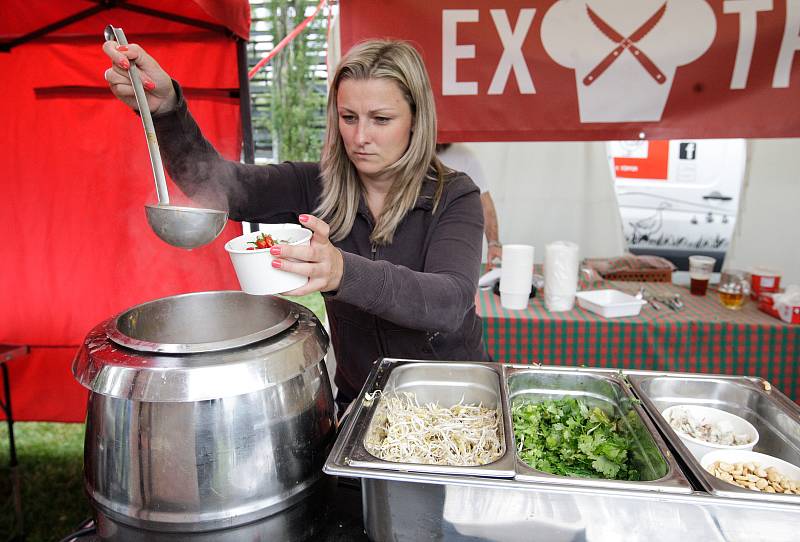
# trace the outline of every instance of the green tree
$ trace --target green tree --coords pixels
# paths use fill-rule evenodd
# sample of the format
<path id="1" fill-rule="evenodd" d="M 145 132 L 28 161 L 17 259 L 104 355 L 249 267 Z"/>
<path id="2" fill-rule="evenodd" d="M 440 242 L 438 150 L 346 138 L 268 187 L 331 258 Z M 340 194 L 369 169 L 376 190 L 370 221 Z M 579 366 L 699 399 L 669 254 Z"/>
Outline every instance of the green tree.
<path id="1" fill-rule="evenodd" d="M 324 130 L 324 110 L 326 98 L 326 89 L 324 76 L 325 32 L 325 18 L 321 12 L 309 26 L 272 59 L 271 75 L 267 78 L 269 113 L 267 120 L 267 129 L 271 132 L 275 157 L 280 160 L 319 161 Z M 273 0 L 264 4 L 268 8 L 274 43 L 278 43 L 305 19 L 307 13 L 317 5 L 316 0 Z"/>

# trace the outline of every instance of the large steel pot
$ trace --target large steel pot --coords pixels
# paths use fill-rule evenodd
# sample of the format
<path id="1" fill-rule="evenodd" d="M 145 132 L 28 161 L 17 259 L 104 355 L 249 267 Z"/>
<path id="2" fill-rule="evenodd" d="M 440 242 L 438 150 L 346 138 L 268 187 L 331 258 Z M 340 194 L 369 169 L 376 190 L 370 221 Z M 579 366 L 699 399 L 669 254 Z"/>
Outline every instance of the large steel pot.
<path id="1" fill-rule="evenodd" d="M 91 391 L 88 405 L 85 451 L 85 486 L 92 504 L 101 515 L 125 526 L 161 532 L 188 533 L 232 528 L 276 514 L 303 500 L 320 485 L 322 467 L 335 435 L 333 398 L 323 358 L 329 339 L 311 311 L 281 298 L 229 291 L 194 293 L 161 299 L 134 307 L 98 325 L 88 334 L 73 364 L 74 377 Z"/>

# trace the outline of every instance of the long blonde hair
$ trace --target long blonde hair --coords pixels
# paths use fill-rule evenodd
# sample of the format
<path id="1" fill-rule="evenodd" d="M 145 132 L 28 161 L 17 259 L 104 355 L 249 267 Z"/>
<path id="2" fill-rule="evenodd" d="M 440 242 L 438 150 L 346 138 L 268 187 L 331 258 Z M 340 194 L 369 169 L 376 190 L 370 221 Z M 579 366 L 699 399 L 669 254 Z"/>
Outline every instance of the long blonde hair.
<path id="1" fill-rule="evenodd" d="M 323 191 L 316 213 L 331 226 L 331 239 L 338 241 L 347 236 L 352 229 L 363 189 L 356 168 L 347 155 L 339 128 L 337 103 L 339 84 L 345 80 L 388 79 L 397 83 L 413 114 L 412 131 L 408 148 L 400 158 L 382 172 L 394 178 L 381 213 L 370 236 L 373 245 L 386 245 L 391 243 L 397 227 L 407 213 L 413 208 L 420 193 L 423 181 L 427 177 L 436 179 L 438 183 L 434 201 L 434 213 L 442 192 L 445 170 L 435 154 L 437 126 L 435 104 L 428 76 L 419 53 L 409 43 L 387 40 L 370 40 L 354 46 L 341 61 L 334 76 L 328 98 L 326 138 L 321 163 Z"/>

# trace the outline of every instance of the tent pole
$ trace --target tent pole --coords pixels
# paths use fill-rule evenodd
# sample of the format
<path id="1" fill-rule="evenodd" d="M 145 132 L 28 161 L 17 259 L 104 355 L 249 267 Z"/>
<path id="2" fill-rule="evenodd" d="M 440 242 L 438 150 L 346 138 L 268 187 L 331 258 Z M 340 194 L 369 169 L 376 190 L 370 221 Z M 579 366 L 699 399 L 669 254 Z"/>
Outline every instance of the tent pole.
<path id="1" fill-rule="evenodd" d="M 240 113 L 242 133 L 243 155 L 244 164 L 255 164 L 254 140 L 253 137 L 251 103 L 248 72 L 247 45 L 247 41 L 238 36 L 236 37 L 237 57 L 237 68 L 239 84 Z M 248 223 L 250 232 L 258 231 L 259 227 L 258 223 Z"/>
<path id="2" fill-rule="evenodd" d="M 159 10 L 122 2 L 113 7 L 125 10 L 180 23 L 221 33 L 226 36 L 233 36 L 234 32 L 224 26 L 192 18 L 166 12 Z"/>
<path id="3" fill-rule="evenodd" d="M 60 29 L 73 23 L 85 19 L 103 11 L 115 8 L 122 9 L 176 22 L 217 32 L 227 36 L 234 36 L 233 32 L 224 26 L 196 19 L 141 6 L 130 4 L 117 0 L 92 0 L 99 5 L 87 9 L 7 42 L 0 43 L 0 52 L 9 52 L 12 48 L 23 44 Z"/>
<path id="4" fill-rule="evenodd" d="M 236 39 L 239 88 L 240 108 L 243 144 L 243 154 L 244 162 L 248 164 L 255 164 L 253 133 L 252 126 L 251 105 L 248 72 L 247 49 L 247 42 L 238 36 Z"/>
<path id="5" fill-rule="evenodd" d="M 82 20 L 107 9 L 105 5 L 99 5 L 87 9 L 29 33 L 7 42 L 0 43 L 0 52 L 9 52 L 14 47 L 21 45 L 76 22 Z"/>

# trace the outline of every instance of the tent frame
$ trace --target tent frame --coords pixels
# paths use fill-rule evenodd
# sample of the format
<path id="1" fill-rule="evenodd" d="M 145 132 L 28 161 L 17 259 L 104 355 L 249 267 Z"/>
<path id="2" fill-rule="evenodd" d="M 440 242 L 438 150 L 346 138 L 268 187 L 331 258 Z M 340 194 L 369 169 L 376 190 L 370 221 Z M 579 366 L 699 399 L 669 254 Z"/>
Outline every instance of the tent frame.
<path id="1" fill-rule="evenodd" d="M 239 87 L 240 117 L 242 132 L 242 158 L 245 163 L 251 164 L 255 163 L 254 141 L 252 131 L 252 118 L 250 104 L 250 98 L 247 57 L 247 41 L 233 32 L 225 26 L 129 3 L 125 0 L 91 0 L 97 5 L 74 14 L 6 42 L 0 42 L 0 53 L 10 53 L 13 48 L 37 39 L 74 23 L 88 18 L 100 12 L 112 9 L 122 9 L 166 20 L 180 23 L 219 33 L 228 38 L 236 40 L 237 56 L 237 67 Z"/>

